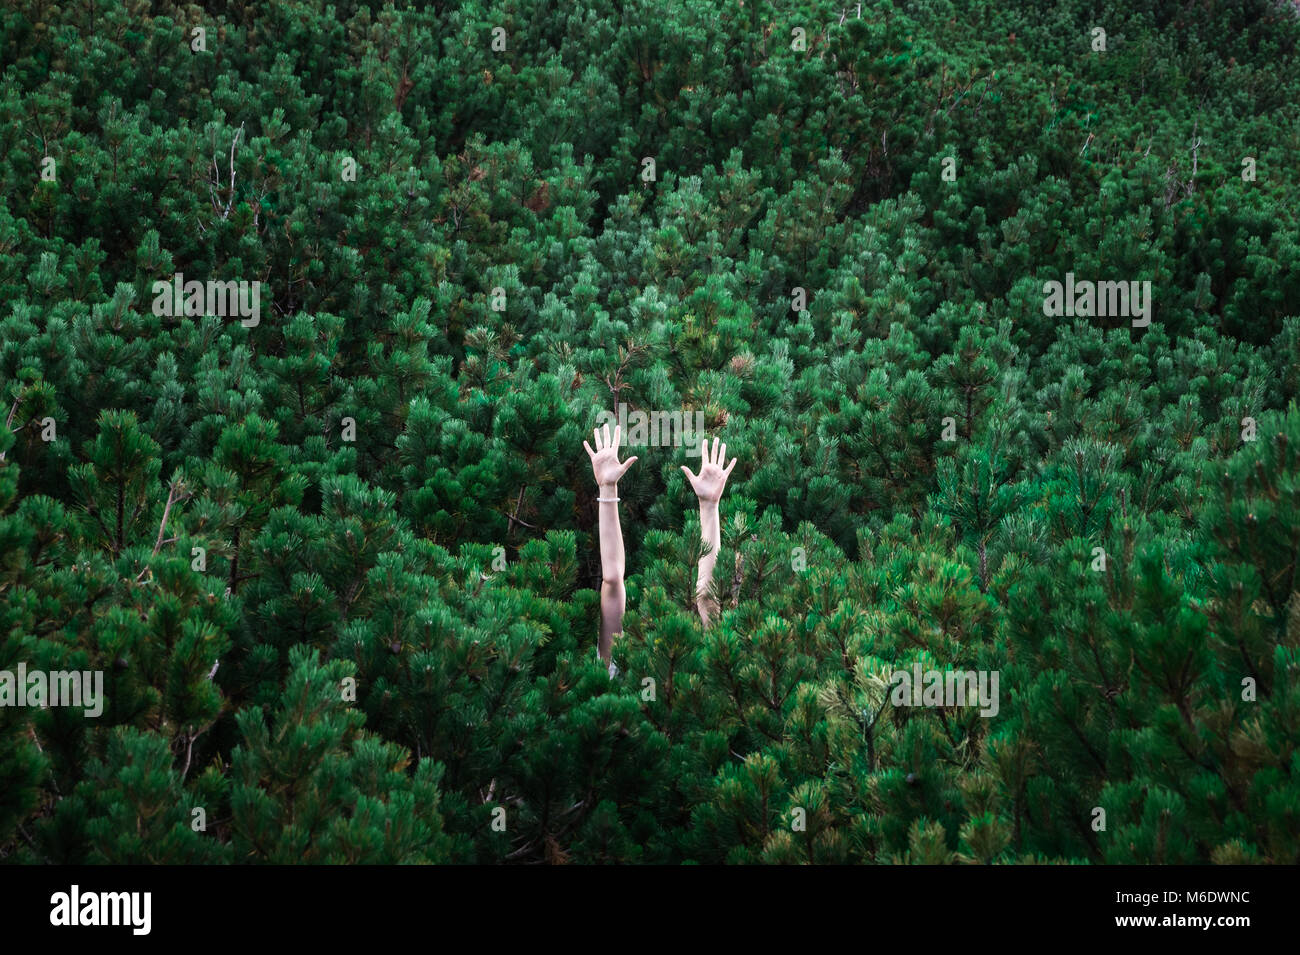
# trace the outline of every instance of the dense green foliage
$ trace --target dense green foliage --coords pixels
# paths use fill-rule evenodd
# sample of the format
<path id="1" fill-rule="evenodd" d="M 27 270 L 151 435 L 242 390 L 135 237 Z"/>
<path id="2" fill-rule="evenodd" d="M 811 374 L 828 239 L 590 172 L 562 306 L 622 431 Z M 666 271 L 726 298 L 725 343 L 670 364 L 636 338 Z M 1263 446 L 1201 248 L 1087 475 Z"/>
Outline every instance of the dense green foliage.
<path id="1" fill-rule="evenodd" d="M 0 656 L 0 665 L 104 671 L 106 711 L 0 707 L 0 857 L 23 862 L 946 862 L 1300 862 L 1300 187 L 1300 18 L 1275 0 L 862 4 L 650 0 L 403 5 L 307 1 L 195 4 L 15 0 L 0 19 Z M 581 445 L 602 409 L 698 410 L 741 460 L 722 502 L 721 618 L 706 631 L 692 609 L 699 536 L 682 448 L 647 448 L 621 487 L 629 604 L 613 681 L 594 657 L 600 567 L 592 475 Z M 892 706 L 887 674 L 914 665 L 1000 671 L 1000 712 Z M 1044 316 L 1042 286 L 1067 274 L 1152 282 L 1154 321 Z M 261 321 L 154 315 L 152 284 L 174 276 L 262 281 Z"/>

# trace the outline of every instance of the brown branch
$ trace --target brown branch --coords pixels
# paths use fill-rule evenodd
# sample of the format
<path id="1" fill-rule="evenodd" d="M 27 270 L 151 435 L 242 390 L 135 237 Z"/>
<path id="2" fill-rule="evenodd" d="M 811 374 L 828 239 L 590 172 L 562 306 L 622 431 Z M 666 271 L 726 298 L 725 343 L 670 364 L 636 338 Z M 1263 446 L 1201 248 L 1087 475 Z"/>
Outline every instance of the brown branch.
<path id="1" fill-rule="evenodd" d="M 175 480 L 170 484 L 168 497 L 160 525 L 158 535 L 151 555 L 156 556 L 163 545 L 165 529 L 173 504 L 185 499 L 188 495 L 181 496 L 184 489 L 184 484 L 182 480 Z M 178 538 L 171 538 L 166 542 L 173 542 Z"/>

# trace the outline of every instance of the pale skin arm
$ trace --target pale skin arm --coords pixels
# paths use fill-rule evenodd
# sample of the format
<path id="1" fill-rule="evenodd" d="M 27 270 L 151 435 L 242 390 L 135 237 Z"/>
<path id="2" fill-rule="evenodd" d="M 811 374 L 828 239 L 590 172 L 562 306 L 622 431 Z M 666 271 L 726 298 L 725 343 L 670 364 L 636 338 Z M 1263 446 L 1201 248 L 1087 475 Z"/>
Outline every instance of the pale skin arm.
<path id="1" fill-rule="evenodd" d="M 626 600 L 624 581 L 624 550 L 617 501 L 618 481 L 638 458 L 634 456 L 621 463 L 617 460 L 621 429 L 616 425 L 612 437 L 606 424 L 602 431 L 599 427 L 594 431 L 595 451 L 585 440 L 583 444 L 589 456 L 598 488 L 598 514 L 602 572 L 600 628 L 598 650 L 600 660 L 610 663 L 614 635 L 621 632 Z"/>
<path id="2" fill-rule="evenodd" d="M 698 570 L 696 606 L 705 627 L 717 616 L 718 608 L 708 595 L 720 544 L 720 515 L 719 504 L 727 479 L 736 463 L 736 457 L 724 468 L 726 457 L 726 445 L 714 437 L 711 448 L 706 438 L 701 450 L 702 461 L 699 474 L 694 474 L 684 465 L 681 469 L 686 475 L 698 497 L 700 509 L 701 535 L 707 551 L 699 560 Z"/>

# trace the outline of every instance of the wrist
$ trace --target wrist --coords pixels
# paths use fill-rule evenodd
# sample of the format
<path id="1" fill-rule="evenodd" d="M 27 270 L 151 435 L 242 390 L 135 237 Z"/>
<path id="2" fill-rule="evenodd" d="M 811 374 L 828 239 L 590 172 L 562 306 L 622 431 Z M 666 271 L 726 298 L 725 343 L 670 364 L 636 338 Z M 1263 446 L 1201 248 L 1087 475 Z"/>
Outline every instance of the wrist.
<path id="1" fill-rule="evenodd" d="M 617 483 L 610 484 L 600 483 L 598 486 L 598 496 L 603 497 L 617 497 L 618 488 Z"/>

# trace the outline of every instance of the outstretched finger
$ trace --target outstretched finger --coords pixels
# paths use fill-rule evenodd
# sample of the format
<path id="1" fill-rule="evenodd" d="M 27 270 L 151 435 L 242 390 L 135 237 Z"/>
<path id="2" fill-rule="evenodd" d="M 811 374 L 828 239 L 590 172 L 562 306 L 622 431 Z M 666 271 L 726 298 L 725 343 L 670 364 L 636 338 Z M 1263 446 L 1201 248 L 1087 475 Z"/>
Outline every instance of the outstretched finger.
<path id="1" fill-rule="evenodd" d="M 726 468 L 724 472 L 724 479 L 729 476 L 729 475 L 739 459 L 733 457 L 730 464 Z"/>
<path id="2" fill-rule="evenodd" d="M 612 447 L 612 441 L 609 429 L 609 425 L 605 424 L 603 427 L 604 431 L 604 435 L 605 447 Z"/>
<path id="3" fill-rule="evenodd" d="M 717 456 L 719 444 L 719 439 L 715 436 L 713 439 L 711 454 L 709 461 L 714 464 L 718 464 L 718 458 Z"/>
<path id="4" fill-rule="evenodd" d="M 727 447 L 725 443 L 722 443 L 719 455 L 716 463 L 720 466 L 723 464 L 726 459 L 726 449 Z"/>
<path id="5" fill-rule="evenodd" d="M 619 425 L 615 425 L 613 436 L 613 442 L 612 446 L 617 450 L 619 448 L 620 444 L 621 429 Z"/>
<path id="6" fill-rule="evenodd" d="M 603 445 L 599 426 L 593 432 L 596 451 L 599 451 L 603 449 Z"/>

